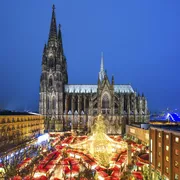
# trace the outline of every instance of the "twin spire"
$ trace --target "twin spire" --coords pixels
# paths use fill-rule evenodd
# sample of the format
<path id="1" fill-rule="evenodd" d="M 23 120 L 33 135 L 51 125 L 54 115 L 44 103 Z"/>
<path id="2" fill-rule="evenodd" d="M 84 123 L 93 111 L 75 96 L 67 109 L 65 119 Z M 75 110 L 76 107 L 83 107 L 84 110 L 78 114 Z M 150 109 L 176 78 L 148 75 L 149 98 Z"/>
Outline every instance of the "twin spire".
<path id="1" fill-rule="evenodd" d="M 52 10 L 52 15 L 50 28 L 49 37 L 49 41 L 52 41 L 57 40 L 57 29 L 56 22 L 55 9 L 55 5 L 53 5 Z"/>
<path id="2" fill-rule="evenodd" d="M 48 42 L 52 41 L 56 41 L 58 38 L 60 46 L 62 47 L 62 40 L 61 29 L 61 25 L 59 24 L 58 28 L 58 32 L 57 29 L 56 20 L 55 9 L 55 5 L 53 5 L 52 10 L 52 15 L 50 27 L 49 38 Z"/>
<path id="3" fill-rule="evenodd" d="M 56 18 L 55 9 L 55 5 L 53 5 L 52 8 L 52 15 L 51 19 L 50 28 L 48 42 L 48 46 L 55 45 L 55 46 L 58 45 L 58 53 L 62 54 L 64 57 L 63 47 L 62 40 L 61 27 L 60 23 L 58 26 L 58 30 L 57 31 Z M 46 49 L 45 47 L 44 49 Z M 45 50 L 44 51 L 45 53 Z"/>
<path id="4" fill-rule="evenodd" d="M 52 11 L 52 15 L 50 27 L 49 38 L 48 42 L 53 42 L 57 41 L 58 38 L 59 42 L 59 45 L 61 50 L 63 51 L 62 41 L 61 26 L 59 23 L 58 30 L 58 34 L 57 31 L 56 19 L 55 10 L 55 6 L 53 3 Z M 105 74 L 104 66 L 104 62 L 103 51 L 101 54 L 101 62 L 99 76 L 99 80 L 102 82 L 104 78 L 106 73 Z M 45 48 L 46 50 L 46 45 Z"/>

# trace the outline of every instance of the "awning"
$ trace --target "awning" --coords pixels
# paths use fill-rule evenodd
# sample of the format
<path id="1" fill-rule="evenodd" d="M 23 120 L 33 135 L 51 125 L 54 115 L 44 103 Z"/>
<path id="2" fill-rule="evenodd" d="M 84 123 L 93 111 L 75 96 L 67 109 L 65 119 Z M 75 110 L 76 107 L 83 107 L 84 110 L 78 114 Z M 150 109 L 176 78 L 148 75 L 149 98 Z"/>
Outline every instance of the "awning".
<path id="1" fill-rule="evenodd" d="M 15 176 L 14 178 L 13 176 L 13 180 L 21 180 L 23 179 L 19 176 Z"/>

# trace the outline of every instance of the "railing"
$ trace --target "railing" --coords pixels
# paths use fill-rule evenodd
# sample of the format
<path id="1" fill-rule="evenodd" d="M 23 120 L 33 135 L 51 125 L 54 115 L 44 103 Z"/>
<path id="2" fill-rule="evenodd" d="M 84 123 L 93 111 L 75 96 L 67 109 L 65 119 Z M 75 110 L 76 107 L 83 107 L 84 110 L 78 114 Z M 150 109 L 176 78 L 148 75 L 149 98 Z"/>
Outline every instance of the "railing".
<path id="1" fill-rule="evenodd" d="M 110 114 L 110 108 L 102 108 L 101 111 L 102 114 Z"/>

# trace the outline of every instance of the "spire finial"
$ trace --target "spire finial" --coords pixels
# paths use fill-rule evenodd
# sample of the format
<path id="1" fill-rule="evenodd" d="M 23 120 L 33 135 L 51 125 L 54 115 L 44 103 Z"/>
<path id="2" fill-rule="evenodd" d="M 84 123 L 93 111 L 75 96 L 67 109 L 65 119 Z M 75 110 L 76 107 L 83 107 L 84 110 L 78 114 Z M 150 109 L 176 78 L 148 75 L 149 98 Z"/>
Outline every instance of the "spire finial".
<path id="1" fill-rule="evenodd" d="M 101 52 L 101 56 L 103 59 L 103 52 Z"/>
<path id="2" fill-rule="evenodd" d="M 49 37 L 49 41 L 53 41 L 57 39 L 57 28 L 56 23 L 55 10 L 55 6 L 53 3 L 52 11 L 52 15 L 50 28 Z"/>
<path id="3" fill-rule="evenodd" d="M 104 59 L 103 52 L 101 52 L 101 71 L 104 71 Z"/>
<path id="4" fill-rule="evenodd" d="M 54 3 L 52 7 L 53 11 L 55 11 L 55 7 Z"/>

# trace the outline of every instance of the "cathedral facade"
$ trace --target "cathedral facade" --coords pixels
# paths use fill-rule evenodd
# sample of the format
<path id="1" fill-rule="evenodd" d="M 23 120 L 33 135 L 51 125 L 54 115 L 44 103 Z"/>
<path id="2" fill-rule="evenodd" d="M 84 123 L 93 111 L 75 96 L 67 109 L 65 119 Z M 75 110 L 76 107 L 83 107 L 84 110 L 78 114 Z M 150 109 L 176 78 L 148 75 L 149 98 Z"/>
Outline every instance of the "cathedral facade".
<path id="1" fill-rule="evenodd" d="M 57 30 L 55 11 L 54 4 L 53 6 L 48 43 L 44 47 L 42 59 L 42 71 L 40 81 L 40 90 L 39 113 L 45 116 L 45 128 L 49 131 L 69 131 L 67 130 L 76 131 L 89 132 L 94 120 L 94 116 L 102 113 L 105 117 L 105 122 L 107 126 L 107 134 L 123 134 L 125 131 L 125 125 L 135 123 L 146 122 L 149 116 L 148 114 L 147 101 L 144 95 L 140 95 L 135 92 L 130 84 L 125 85 L 115 84 L 113 75 L 110 81 L 104 69 L 103 54 L 101 57 L 100 71 L 98 75 L 98 80 L 97 84 L 91 85 L 86 84 L 82 85 L 74 85 L 68 84 L 67 60 L 64 54 L 61 31 L 61 26 L 59 25 Z"/>

